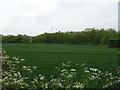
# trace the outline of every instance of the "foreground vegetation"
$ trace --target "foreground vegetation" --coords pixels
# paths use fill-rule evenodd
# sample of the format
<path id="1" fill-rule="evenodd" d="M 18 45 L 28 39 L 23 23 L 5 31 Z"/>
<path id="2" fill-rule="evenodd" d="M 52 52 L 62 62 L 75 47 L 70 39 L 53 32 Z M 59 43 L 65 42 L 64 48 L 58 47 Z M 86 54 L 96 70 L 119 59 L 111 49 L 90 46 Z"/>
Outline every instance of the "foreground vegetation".
<path id="1" fill-rule="evenodd" d="M 56 69 L 54 70 L 58 71 L 59 74 L 58 77 L 51 75 L 51 77 L 48 81 L 47 78 L 47 77 L 39 73 L 40 74 L 36 75 L 32 78 L 30 76 L 32 72 L 33 74 L 36 69 L 37 71 L 37 67 L 35 66 L 18 66 L 22 63 L 24 63 L 24 59 L 20 59 L 16 57 L 12 57 L 10 60 L 10 57 L 4 54 L 7 52 L 3 51 L 2 60 L 3 65 L 2 77 L 2 88 L 5 89 L 12 88 L 16 89 L 25 88 L 33 89 L 44 88 L 82 88 L 80 89 L 89 88 L 110 88 L 108 89 L 115 88 L 120 88 L 120 67 L 117 68 L 118 74 L 117 76 L 113 76 L 113 74 L 107 71 L 104 73 L 96 68 L 90 68 L 86 67 L 85 63 L 80 65 L 78 64 L 75 65 L 79 68 L 80 68 L 81 75 L 80 73 L 78 79 L 76 78 L 78 73 L 77 68 L 71 68 L 72 63 L 69 61 L 65 63 L 62 63 L 62 67 L 56 67 Z M 100 84 L 101 83 L 103 84 Z"/>

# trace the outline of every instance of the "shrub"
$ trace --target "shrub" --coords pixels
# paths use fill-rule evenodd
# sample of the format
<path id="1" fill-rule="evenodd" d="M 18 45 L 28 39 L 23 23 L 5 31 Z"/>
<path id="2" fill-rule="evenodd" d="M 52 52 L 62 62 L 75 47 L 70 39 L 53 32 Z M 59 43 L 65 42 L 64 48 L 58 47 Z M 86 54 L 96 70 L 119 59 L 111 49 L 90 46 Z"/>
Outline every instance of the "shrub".
<path id="1" fill-rule="evenodd" d="M 112 47 L 116 47 L 120 48 L 120 39 L 115 38 L 111 38 L 110 40 L 109 38 L 109 46 Z"/>

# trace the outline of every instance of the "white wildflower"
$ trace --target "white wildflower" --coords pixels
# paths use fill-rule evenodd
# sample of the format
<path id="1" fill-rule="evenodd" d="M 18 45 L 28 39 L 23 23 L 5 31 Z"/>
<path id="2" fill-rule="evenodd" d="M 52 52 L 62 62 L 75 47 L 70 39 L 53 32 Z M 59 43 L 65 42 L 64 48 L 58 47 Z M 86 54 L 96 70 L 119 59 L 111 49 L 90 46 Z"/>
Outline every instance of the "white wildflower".
<path id="1" fill-rule="evenodd" d="M 44 80 L 46 78 L 43 76 L 39 78 L 41 79 L 39 80 Z"/>
<path id="2" fill-rule="evenodd" d="M 28 68 L 27 71 L 31 71 L 32 70 Z"/>
<path id="3" fill-rule="evenodd" d="M 26 66 L 22 66 L 22 69 L 27 69 L 27 67 Z"/>
<path id="4" fill-rule="evenodd" d="M 14 75 L 15 76 L 17 77 L 18 76 L 15 72 Z"/>
<path id="5" fill-rule="evenodd" d="M 74 71 L 73 72 L 77 70 L 74 69 L 70 69 L 70 71 Z"/>
<path id="6" fill-rule="evenodd" d="M 28 77 L 25 77 L 25 79 L 28 79 Z"/>
<path id="7" fill-rule="evenodd" d="M 65 67 L 67 65 L 64 63 L 62 63 L 62 66 Z"/>
<path id="8" fill-rule="evenodd" d="M 33 66 L 33 69 L 37 69 L 37 67 L 35 66 Z"/>
<path id="9" fill-rule="evenodd" d="M 66 72 L 68 70 L 64 69 L 62 70 L 60 71 L 62 72 Z"/>
<path id="10" fill-rule="evenodd" d="M 17 64 L 21 62 L 19 61 L 14 62 L 17 63 Z"/>
<path id="11" fill-rule="evenodd" d="M 67 74 L 67 78 L 73 78 L 73 75 L 69 74 L 68 76 Z"/>
<path id="12" fill-rule="evenodd" d="M 81 66 L 85 66 L 87 64 L 84 63 L 82 64 L 81 65 Z"/>
<path id="13" fill-rule="evenodd" d="M 85 70 L 86 74 L 87 73 L 91 72 L 89 70 Z"/>
<path id="14" fill-rule="evenodd" d="M 19 60 L 22 61 L 24 61 L 24 59 Z"/>

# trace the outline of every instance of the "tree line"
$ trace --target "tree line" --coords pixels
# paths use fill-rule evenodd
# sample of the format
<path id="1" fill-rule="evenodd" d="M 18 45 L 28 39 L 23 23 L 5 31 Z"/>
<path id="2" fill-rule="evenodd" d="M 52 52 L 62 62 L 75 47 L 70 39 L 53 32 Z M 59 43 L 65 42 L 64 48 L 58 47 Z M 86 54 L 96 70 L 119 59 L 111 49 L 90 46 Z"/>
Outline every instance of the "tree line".
<path id="1" fill-rule="evenodd" d="M 77 32 L 62 32 L 58 31 L 60 32 L 50 33 L 46 33 L 38 35 L 33 37 L 25 35 L 20 35 L 20 34 L 16 36 L 12 35 L 8 35 L 6 36 L 2 35 L 2 43 L 48 43 L 63 44 L 83 44 L 87 45 L 85 44 L 92 45 L 109 45 L 117 47 L 120 46 L 120 32 L 118 32 L 114 29 L 111 28 L 107 29 L 99 29 L 91 28 L 87 28 L 83 31 Z"/>

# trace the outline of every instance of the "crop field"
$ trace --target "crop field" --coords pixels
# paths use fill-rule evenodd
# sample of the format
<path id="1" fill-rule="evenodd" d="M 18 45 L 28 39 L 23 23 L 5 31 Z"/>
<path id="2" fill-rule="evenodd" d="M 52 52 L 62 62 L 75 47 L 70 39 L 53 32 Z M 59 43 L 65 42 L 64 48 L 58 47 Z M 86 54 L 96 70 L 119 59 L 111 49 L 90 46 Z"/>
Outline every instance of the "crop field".
<path id="1" fill-rule="evenodd" d="M 7 52 L 7 56 L 8 55 L 12 57 L 15 56 L 20 58 L 24 58 L 25 60 L 26 61 L 22 64 L 24 65 L 28 65 L 32 66 L 33 65 L 38 67 L 36 73 L 40 73 L 43 75 L 48 76 L 54 73 L 55 73 L 55 67 L 60 67 L 62 62 L 70 61 L 72 62 L 72 66 L 74 69 L 75 65 L 76 64 L 80 64 L 85 63 L 87 67 L 92 67 L 97 68 L 102 71 L 109 71 L 113 73 L 117 72 L 116 71 L 116 67 L 118 66 L 118 49 L 116 48 L 102 47 L 98 46 L 82 45 L 74 45 L 56 44 L 3 44 L 3 50 L 4 48 Z"/>

